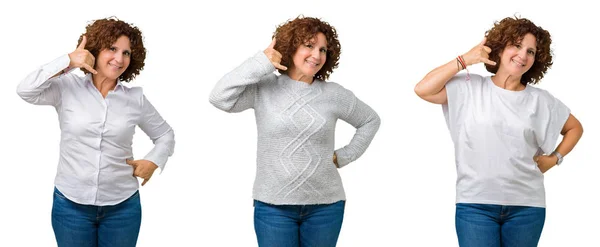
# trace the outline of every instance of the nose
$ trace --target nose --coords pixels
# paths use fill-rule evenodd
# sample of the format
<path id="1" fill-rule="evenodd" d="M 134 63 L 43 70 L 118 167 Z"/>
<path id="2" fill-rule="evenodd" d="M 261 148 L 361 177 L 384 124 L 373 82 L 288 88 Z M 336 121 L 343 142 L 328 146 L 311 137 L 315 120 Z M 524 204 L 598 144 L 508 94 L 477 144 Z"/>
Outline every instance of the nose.
<path id="1" fill-rule="evenodd" d="M 123 59 L 123 54 L 119 52 L 117 52 L 114 57 L 114 58 L 117 62 L 122 63 Z"/>
<path id="2" fill-rule="evenodd" d="M 320 50 L 318 49 L 313 49 L 312 54 L 311 53 L 312 57 L 313 57 L 319 60 L 322 54 Z"/>
<path id="3" fill-rule="evenodd" d="M 526 59 L 527 57 L 527 51 L 528 53 L 527 49 L 523 48 L 524 49 L 520 49 L 518 53 L 518 54 L 521 58 Z"/>

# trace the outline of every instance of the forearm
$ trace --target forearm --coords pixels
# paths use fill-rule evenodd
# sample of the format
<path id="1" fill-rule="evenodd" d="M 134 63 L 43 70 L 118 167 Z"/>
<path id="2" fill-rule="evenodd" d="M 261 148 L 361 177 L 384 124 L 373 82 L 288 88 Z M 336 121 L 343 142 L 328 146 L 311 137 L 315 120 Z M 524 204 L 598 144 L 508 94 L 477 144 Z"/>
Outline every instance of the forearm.
<path id="1" fill-rule="evenodd" d="M 51 79 L 61 74 L 64 69 L 68 66 L 69 62 L 68 56 L 64 55 L 32 72 L 20 82 L 17 88 L 17 94 L 24 100 L 29 103 L 34 104 L 48 105 L 49 104 L 53 105 L 57 103 L 59 95 L 58 89 L 56 86 L 52 86 L 52 80 Z"/>
<path id="2" fill-rule="evenodd" d="M 152 142 L 154 142 L 154 148 L 143 158 L 150 161 L 151 161 L 163 170 L 169 157 L 173 154 L 174 150 L 175 142 L 174 136 L 174 132 L 171 128 L 167 133 Z"/>
<path id="3" fill-rule="evenodd" d="M 460 65 L 456 59 L 455 59 L 443 65 L 436 68 L 427 74 L 415 87 L 415 92 L 418 96 L 423 97 L 434 95 L 440 92 L 444 87 L 447 82 L 462 69 L 462 65 Z"/>
<path id="4" fill-rule="evenodd" d="M 565 132 L 562 140 L 556 149 L 556 151 L 562 155 L 562 156 L 566 156 L 569 152 L 570 153 L 582 136 L 583 132 L 583 129 L 580 124 L 580 126 L 571 129 Z"/>
<path id="5" fill-rule="evenodd" d="M 266 76 L 273 73 L 275 69 L 266 56 L 261 52 L 248 59 L 241 65 L 221 78 L 212 91 L 209 97 L 209 102 L 219 109 L 229 112 L 237 112 L 252 107 L 255 91 L 255 86 Z"/>
<path id="6" fill-rule="evenodd" d="M 370 144 L 378 130 L 381 124 L 381 120 L 377 113 L 372 109 L 361 101 L 357 99 L 357 104 L 352 114 L 344 120 L 357 128 L 356 132 L 349 144 L 335 151 L 335 162 L 340 168 L 358 159 L 366 150 Z"/>

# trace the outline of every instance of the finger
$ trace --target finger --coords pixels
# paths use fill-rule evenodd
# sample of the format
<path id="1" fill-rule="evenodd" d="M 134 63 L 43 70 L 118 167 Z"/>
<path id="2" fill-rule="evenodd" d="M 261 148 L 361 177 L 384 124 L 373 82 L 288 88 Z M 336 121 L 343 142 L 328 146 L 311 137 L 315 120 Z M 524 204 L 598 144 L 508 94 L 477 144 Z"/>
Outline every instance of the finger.
<path id="1" fill-rule="evenodd" d="M 479 45 L 483 45 L 481 46 L 485 45 L 487 38 L 488 37 L 484 37 L 484 38 L 480 43 Z"/>
<path id="2" fill-rule="evenodd" d="M 539 160 L 540 156 L 534 156 L 534 161 L 537 163 Z"/>
<path id="3" fill-rule="evenodd" d="M 144 180 L 141 185 L 143 186 L 149 181 L 149 177 L 148 179 L 144 179 Z"/>
<path id="4" fill-rule="evenodd" d="M 274 66 L 278 69 L 285 70 L 283 71 L 287 70 L 287 67 L 282 65 L 278 63 L 273 63 Z"/>
<path id="5" fill-rule="evenodd" d="M 83 67 L 90 72 L 94 74 L 95 74 L 99 73 L 91 67 L 91 66 L 87 64 L 83 64 L 83 66 L 81 67 Z"/>
<path id="6" fill-rule="evenodd" d="M 126 163 L 129 165 L 135 167 L 133 168 L 137 168 L 138 164 L 133 160 L 126 160 Z"/>
<path id="7" fill-rule="evenodd" d="M 484 51 L 489 54 L 490 52 L 491 54 L 491 50 L 492 51 L 490 47 L 484 46 L 483 47 Z"/>
<path id="8" fill-rule="evenodd" d="M 86 37 L 85 34 L 82 38 L 82 40 L 78 47 L 76 48 L 79 49 L 85 49 L 86 41 Z"/>
<path id="9" fill-rule="evenodd" d="M 276 44 L 276 38 L 273 38 L 271 43 L 268 48 L 274 49 L 274 45 Z"/>
<path id="10" fill-rule="evenodd" d="M 496 62 L 490 60 L 486 58 L 482 58 L 482 62 L 484 62 L 486 64 L 494 66 L 496 65 Z"/>

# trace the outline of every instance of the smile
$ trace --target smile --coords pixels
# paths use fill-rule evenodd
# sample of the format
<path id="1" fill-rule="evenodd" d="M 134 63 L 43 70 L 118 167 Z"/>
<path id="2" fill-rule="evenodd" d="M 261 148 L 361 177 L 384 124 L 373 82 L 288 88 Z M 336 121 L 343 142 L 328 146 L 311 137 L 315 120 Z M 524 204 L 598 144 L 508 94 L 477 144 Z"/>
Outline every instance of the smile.
<path id="1" fill-rule="evenodd" d="M 305 62 L 312 66 L 316 67 L 320 65 L 320 63 L 315 62 L 307 60 L 305 60 Z"/>
<path id="2" fill-rule="evenodd" d="M 525 67 L 525 64 L 523 63 L 518 62 L 513 59 L 511 59 L 512 62 L 522 67 Z"/>
<path id="3" fill-rule="evenodd" d="M 124 67 L 120 66 L 119 66 L 109 63 L 109 65 L 118 68 L 116 69 L 121 69 Z"/>

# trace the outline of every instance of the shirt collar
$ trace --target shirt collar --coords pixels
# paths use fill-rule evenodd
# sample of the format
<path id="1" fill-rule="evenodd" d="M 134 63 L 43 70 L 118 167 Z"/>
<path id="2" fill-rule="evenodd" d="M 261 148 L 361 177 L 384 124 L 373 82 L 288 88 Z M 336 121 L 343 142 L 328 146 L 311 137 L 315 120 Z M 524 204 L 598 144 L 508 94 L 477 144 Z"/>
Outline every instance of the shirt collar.
<path id="1" fill-rule="evenodd" d="M 113 90 L 113 91 L 122 90 L 124 93 L 125 91 L 125 87 L 121 80 L 119 79 L 117 79 L 117 84 Z M 86 74 L 84 81 L 85 79 L 85 81 L 93 86 L 94 86 L 93 83 L 92 75 L 93 74 L 90 73 Z"/>

